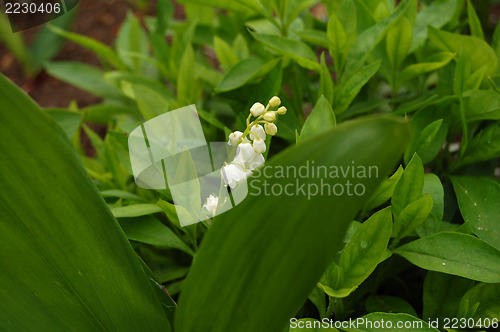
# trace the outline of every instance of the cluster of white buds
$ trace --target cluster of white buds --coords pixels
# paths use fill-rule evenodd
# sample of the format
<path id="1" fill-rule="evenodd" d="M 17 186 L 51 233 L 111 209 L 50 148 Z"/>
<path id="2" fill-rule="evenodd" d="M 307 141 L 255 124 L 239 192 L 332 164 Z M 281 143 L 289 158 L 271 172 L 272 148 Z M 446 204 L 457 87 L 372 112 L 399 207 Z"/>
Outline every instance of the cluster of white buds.
<path id="1" fill-rule="evenodd" d="M 265 160 L 263 155 L 266 151 L 266 134 L 273 136 L 277 134 L 277 127 L 275 123 L 277 119 L 277 115 L 284 115 L 287 111 L 286 107 L 281 106 L 281 101 L 279 97 L 275 96 L 271 98 L 266 106 L 258 102 L 254 104 L 250 109 L 250 113 L 246 121 L 247 126 L 244 132 L 238 131 L 229 134 L 228 141 L 228 145 L 233 146 L 233 153 L 234 157 L 230 163 L 225 163 L 221 170 L 221 174 L 224 181 L 225 185 L 233 189 L 242 181 L 243 181 L 257 168 L 263 165 Z M 218 197 L 210 195 L 203 206 L 206 209 L 214 216 L 218 205 Z"/>
<path id="2" fill-rule="evenodd" d="M 247 127 L 244 132 L 236 131 L 230 134 L 228 144 L 232 146 L 235 151 L 235 156 L 231 163 L 225 165 L 222 169 L 222 174 L 226 185 L 235 188 L 237 184 L 251 174 L 253 170 L 263 165 L 264 161 L 263 153 L 266 153 L 266 134 L 273 136 L 277 134 L 277 127 L 275 123 L 277 119 L 277 115 L 284 115 L 287 110 L 284 106 L 280 107 L 281 101 L 279 97 L 275 96 L 271 98 L 266 106 L 259 102 L 255 102 L 250 109 L 250 113 L 247 118 L 246 123 Z"/>

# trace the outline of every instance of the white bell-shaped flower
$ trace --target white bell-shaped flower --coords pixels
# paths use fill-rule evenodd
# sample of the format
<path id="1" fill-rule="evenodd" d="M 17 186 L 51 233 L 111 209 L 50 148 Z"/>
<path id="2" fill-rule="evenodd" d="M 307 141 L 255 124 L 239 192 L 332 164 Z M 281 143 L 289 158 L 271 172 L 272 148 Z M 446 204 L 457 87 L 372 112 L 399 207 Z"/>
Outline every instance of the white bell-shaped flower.
<path id="1" fill-rule="evenodd" d="M 242 143 L 238 145 L 236 156 L 232 162 L 241 166 L 246 170 L 253 170 L 263 165 L 265 161 L 262 154 L 256 153 L 251 143 Z"/>
<path id="2" fill-rule="evenodd" d="M 242 167 L 239 165 L 235 163 L 230 163 L 232 164 L 225 165 L 221 170 L 221 174 L 225 183 L 226 187 L 228 185 L 233 189 L 237 186 L 239 182 L 247 178 L 248 173 L 244 171 Z"/>
<path id="3" fill-rule="evenodd" d="M 255 153 L 260 154 L 264 153 L 266 150 L 266 146 L 265 141 L 259 138 L 257 138 L 253 143 L 253 148 L 255 152 Z"/>
<path id="4" fill-rule="evenodd" d="M 243 134 L 241 131 L 236 131 L 230 134 L 229 133 L 229 138 L 228 145 L 232 146 L 236 146 L 238 142 Z"/>
<path id="5" fill-rule="evenodd" d="M 251 133 L 250 136 L 251 140 L 255 140 L 257 137 L 263 140 L 267 139 L 266 138 L 266 134 L 264 128 L 260 125 L 254 125 L 253 127 L 252 125 L 251 131 L 250 129 Z M 256 135 L 258 136 L 255 136 Z"/>
<path id="6" fill-rule="evenodd" d="M 216 214 L 216 210 L 218 205 L 218 197 L 216 197 L 212 195 L 208 196 L 205 203 L 203 206 L 205 208 L 214 216 Z"/>

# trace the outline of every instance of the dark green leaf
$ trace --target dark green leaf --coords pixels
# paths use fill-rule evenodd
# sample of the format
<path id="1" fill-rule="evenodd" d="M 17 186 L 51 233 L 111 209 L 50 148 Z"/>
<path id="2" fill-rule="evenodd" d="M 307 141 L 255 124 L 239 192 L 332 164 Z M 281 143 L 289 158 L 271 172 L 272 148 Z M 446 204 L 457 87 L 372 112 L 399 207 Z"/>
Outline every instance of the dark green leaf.
<path id="1" fill-rule="evenodd" d="M 459 176 L 454 176 L 452 180 L 461 213 L 465 221 L 469 223 L 475 234 L 480 238 L 500 250 L 500 224 L 497 220 L 500 215 L 500 206 L 498 203 L 500 199 L 500 185 L 498 181 L 494 179 L 485 177 Z"/>
<path id="2" fill-rule="evenodd" d="M 460 276 L 474 280 L 493 283 L 500 283 L 500 251 L 487 243 L 473 236 L 457 233 L 445 232 L 441 232 L 415 241 L 413 241 L 398 248 L 393 252 L 402 256 L 414 264 L 424 269 L 446 273 Z"/>
<path id="3" fill-rule="evenodd" d="M 395 236 L 397 240 L 407 236 L 424 222 L 430 213 L 433 205 L 432 197 L 428 194 L 425 194 L 424 196 L 411 203 L 407 205 L 395 219 L 394 228 L 395 226 Z"/>
<path id="4" fill-rule="evenodd" d="M 444 211 L 444 191 L 443 186 L 440 179 L 436 175 L 431 173 L 426 173 L 428 174 L 424 174 L 424 181 L 423 194 L 428 193 L 432 198 L 433 203 L 431 211 L 427 218 L 420 227 L 417 228 L 416 231 L 420 237 L 428 236 L 438 232 L 443 217 Z"/>
<path id="5" fill-rule="evenodd" d="M 2 187 L 0 194 L 0 229 L 3 239 L 0 243 L 1 260 L 0 289 L 0 329 L 7 331 L 34 330 L 43 331 L 66 330 L 94 331 L 99 330 L 159 330 L 170 331 L 169 324 L 151 285 L 130 245 L 82 165 L 62 129 L 24 94 L 9 81 L 0 74 L 0 97 L 1 101 L 0 146 L 4 159 L 0 166 L 0 180 Z"/>
<path id="6" fill-rule="evenodd" d="M 322 133 L 336 126 L 336 122 L 335 115 L 331 107 L 326 98 L 322 95 L 318 100 L 318 101 L 308 117 L 305 122 L 300 135 L 301 139 L 305 139 Z"/>
<path id="7" fill-rule="evenodd" d="M 350 79 L 362 66 L 372 51 L 385 36 L 387 32 L 405 12 L 410 2 L 415 0 L 408 0 L 400 3 L 398 7 L 390 16 L 367 29 L 357 36 L 354 44 L 348 54 L 345 72 L 342 77 L 343 82 Z"/>
<path id="8" fill-rule="evenodd" d="M 82 113 L 67 110 L 63 109 L 44 109 L 59 125 L 65 132 L 68 138 L 71 139 L 79 128 L 82 121 L 83 115 Z"/>
<path id="9" fill-rule="evenodd" d="M 321 71 L 321 67 L 315 54 L 307 45 L 299 41 L 278 36 L 266 34 L 261 34 L 250 31 L 250 34 L 257 40 L 272 50 L 278 53 L 291 58 L 296 61 L 302 67 L 320 72 Z"/>
<path id="10" fill-rule="evenodd" d="M 186 245 L 170 228 L 163 224 L 156 218 L 149 216 L 143 216 L 139 218 L 121 218 L 119 222 L 121 226 L 128 238 L 128 239 L 161 247 L 172 248 L 181 250 L 191 255 L 194 255 L 193 250 Z"/>
<path id="11" fill-rule="evenodd" d="M 471 31 L 471 35 L 483 40 L 484 40 L 484 35 L 480 20 L 479 19 L 470 0 L 467 0 L 467 9 L 469 25 Z"/>
<path id="12" fill-rule="evenodd" d="M 116 99 L 123 98 L 123 95 L 119 89 L 106 80 L 103 72 L 95 67 L 83 63 L 75 62 L 52 62 L 45 65 L 46 71 L 51 75 L 63 81 L 71 84 L 96 96 L 115 98 Z"/>
<path id="13" fill-rule="evenodd" d="M 55 33 L 56 33 L 94 52 L 105 60 L 111 65 L 117 69 L 122 70 L 126 69 L 126 66 L 112 49 L 104 44 L 96 40 L 86 36 L 66 31 L 59 28 L 53 25 L 47 26 Z"/>
<path id="14" fill-rule="evenodd" d="M 470 62 L 471 60 L 471 69 L 474 71 L 482 67 L 486 64 L 488 66 L 487 75 L 491 75 L 495 73 L 498 67 L 498 62 L 496 54 L 490 46 L 484 41 L 476 37 L 464 35 L 455 34 L 448 32 L 439 30 L 429 25 L 429 38 L 434 44 L 444 51 L 460 54 L 464 52 Z"/>
<path id="15" fill-rule="evenodd" d="M 393 208 L 394 215 L 397 217 L 403 210 L 407 206 L 421 197 L 424 183 L 424 169 L 421 160 L 417 154 L 414 154 L 412 158 L 405 169 L 403 174 L 396 186 L 391 200 L 391 204 Z"/>
<path id="16" fill-rule="evenodd" d="M 111 210 L 115 218 L 131 217 L 135 217 L 153 214 L 160 212 L 163 210 L 155 204 L 133 204 L 135 205 L 124 206 L 112 208 Z"/>
<path id="17" fill-rule="evenodd" d="M 484 324 L 484 319 L 487 318 L 500 320 L 500 302 L 498 301 L 500 297 L 500 284 L 490 284 L 480 283 L 468 291 L 463 297 L 460 302 L 459 308 L 458 317 L 475 318 L 476 321 L 481 320 L 483 321 L 483 326 L 486 327 Z"/>
<path id="18" fill-rule="evenodd" d="M 403 173 L 403 169 L 402 166 L 399 166 L 395 173 L 389 178 L 384 180 L 367 202 L 364 207 L 363 211 L 369 211 L 372 209 L 381 205 L 387 201 L 392 197 L 394 190 L 397 184 Z"/>
<path id="19" fill-rule="evenodd" d="M 381 59 L 374 62 L 363 68 L 359 69 L 359 71 L 355 73 L 346 81 L 337 87 L 334 91 L 334 110 L 335 114 L 340 114 L 347 110 L 349 106 L 357 95 L 361 89 L 379 69 L 381 64 Z"/>
<path id="20" fill-rule="evenodd" d="M 459 160 L 458 163 L 461 166 L 491 159 L 496 158 L 500 156 L 500 123 L 497 122 L 487 127 L 479 132 L 469 143 L 466 151 L 462 160 Z"/>
<path id="21" fill-rule="evenodd" d="M 367 312 L 374 312 L 397 313 L 406 313 L 415 317 L 418 316 L 414 308 L 406 301 L 401 298 L 392 296 L 384 295 L 375 295 L 368 297 L 365 304 Z"/>
<path id="22" fill-rule="evenodd" d="M 217 92 L 224 92 L 236 89 L 242 86 L 248 82 L 261 76 L 266 74 L 274 68 L 279 63 L 280 59 L 275 59 L 267 62 L 259 58 L 251 57 L 241 61 L 229 70 L 217 87 Z"/>
<path id="23" fill-rule="evenodd" d="M 474 281 L 464 278 L 448 274 L 431 271 L 428 271 L 424 282 L 423 299 L 423 318 L 428 320 L 429 319 L 457 317 L 457 308 L 464 293 L 474 285 Z M 439 325 L 442 327 L 443 322 Z"/>
<path id="24" fill-rule="evenodd" d="M 373 179 L 358 179 L 367 185 L 366 197 L 360 197 L 343 195 L 338 197 L 314 196 L 309 200 L 301 195 L 283 195 L 277 200 L 254 196 L 259 194 L 251 183 L 249 197 L 233 209 L 218 217 L 217 221 L 207 232 L 183 286 L 176 317 L 176 327 L 178 331 L 281 331 L 304 302 L 339 248 L 348 224 L 381 180 Z M 275 157 L 268 165 L 277 167 L 304 165 L 307 160 L 315 160 L 315 165 L 350 165 L 354 159 L 357 165 L 377 165 L 381 174 L 385 174 L 394 165 L 408 139 L 408 127 L 400 122 L 383 118 L 361 120 L 344 124 L 313 139 L 307 144 L 299 144 Z M 285 186 L 292 179 L 274 178 L 267 180 L 270 185 Z M 303 179 L 305 186 L 315 182 L 314 178 Z M 327 178 L 324 182 L 337 183 L 336 179 Z M 315 211 L 315 219 L 310 219 L 311 211 Z"/>
<path id="25" fill-rule="evenodd" d="M 354 235 L 349 243 L 345 247 L 341 254 L 339 267 L 341 268 L 343 275 L 343 279 L 340 288 L 351 289 L 360 285 L 375 269 L 382 258 L 392 233 L 392 219 L 391 208 L 388 207 L 372 215 L 369 219 L 365 221 Z"/>

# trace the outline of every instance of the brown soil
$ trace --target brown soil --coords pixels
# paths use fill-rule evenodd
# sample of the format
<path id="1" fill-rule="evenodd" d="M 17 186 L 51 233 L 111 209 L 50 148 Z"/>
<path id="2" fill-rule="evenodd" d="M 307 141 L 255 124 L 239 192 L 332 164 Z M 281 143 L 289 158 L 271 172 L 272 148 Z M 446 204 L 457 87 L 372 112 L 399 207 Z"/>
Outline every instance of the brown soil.
<path id="1" fill-rule="evenodd" d="M 99 99 L 70 85 L 51 77 L 42 71 L 36 78 L 26 78 L 21 67 L 10 53 L 4 47 L 0 45 L 0 71 L 23 89 L 39 104 L 43 107 L 67 107 L 72 100 L 76 101 L 79 107 L 84 107 L 99 102 Z M 71 31 L 88 36 L 102 42 L 107 45 L 112 45 L 115 39 L 121 23 L 125 17 L 127 10 L 131 8 L 127 2 L 122 0 L 80 0 L 77 6 L 78 14 Z M 78 61 L 99 67 L 99 60 L 95 54 L 71 42 L 66 42 L 63 48 L 53 61 Z M 41 27 L 39 26 L 20 32 L 28 43 L 32 40 Z"/>

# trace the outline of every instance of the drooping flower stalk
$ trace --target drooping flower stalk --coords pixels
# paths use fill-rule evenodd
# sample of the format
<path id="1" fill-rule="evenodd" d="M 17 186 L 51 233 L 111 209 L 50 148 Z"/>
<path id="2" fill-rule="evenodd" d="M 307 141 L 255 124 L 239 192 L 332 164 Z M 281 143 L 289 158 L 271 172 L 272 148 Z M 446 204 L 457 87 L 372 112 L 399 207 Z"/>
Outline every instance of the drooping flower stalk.
<path id="1" fill-rule="evenodd" d="M 284 115 L 287 111 L 286 107 L 281 106 L 281 101 L 279 97 L 275 96 L 271 98 L 266 106 L 259 102 L 253 103 L 246 121 L 247 127 L 243 132 L 236 131 L 228 135 L 228 145 L 233 147 L 229 157 L 230 162 L 223 165 L 221 172 L 224 186 L 234 189 L 238 184 L 246 179 L 257 168 L 263 165 L 265 161 L 263 154 L 267 148 L 265 141 L 267 135 L 275 136 L 278 130 L 275 123 L 277 120 L 277 115 Z M 218 197 L 211 195 L 207 198 L 204 207 L 214 216 L 216 212 L 218 201 Z"/>

